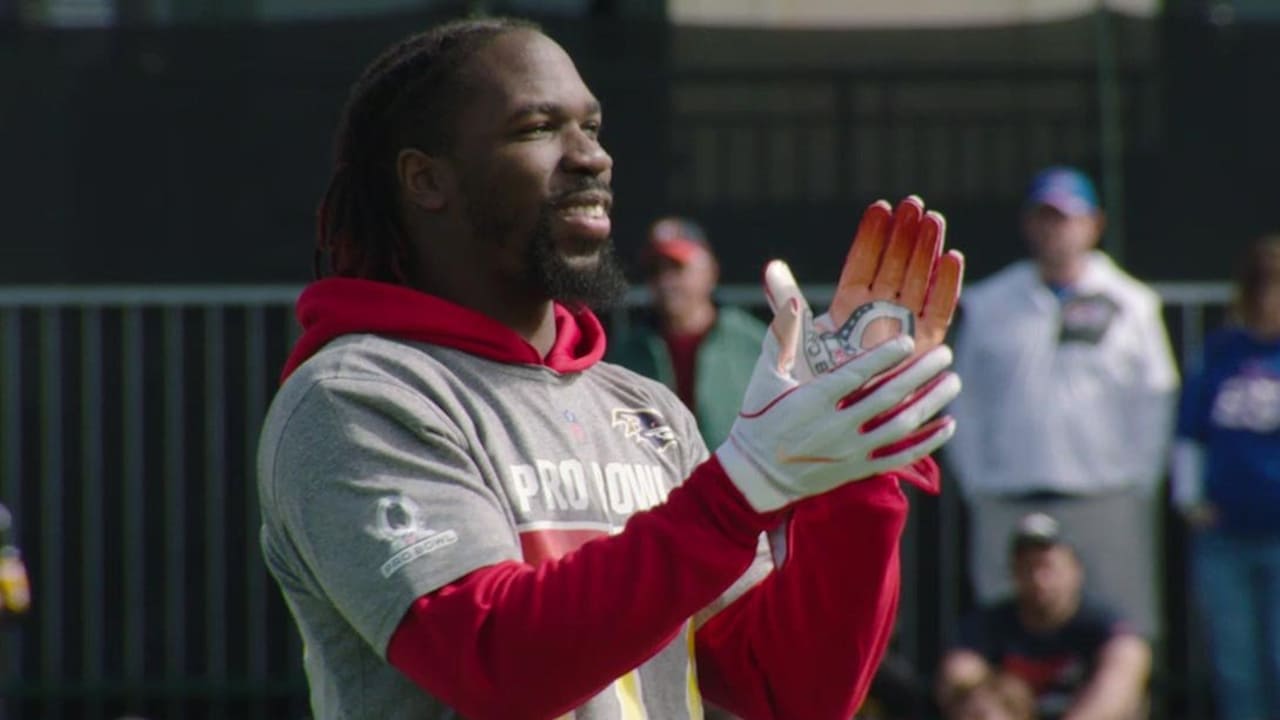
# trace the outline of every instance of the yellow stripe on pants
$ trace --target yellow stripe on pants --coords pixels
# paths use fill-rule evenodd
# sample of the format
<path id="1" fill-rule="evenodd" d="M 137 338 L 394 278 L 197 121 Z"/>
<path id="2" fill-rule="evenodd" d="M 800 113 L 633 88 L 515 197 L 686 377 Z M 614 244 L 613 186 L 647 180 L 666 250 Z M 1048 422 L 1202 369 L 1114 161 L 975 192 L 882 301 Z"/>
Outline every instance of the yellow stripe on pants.
<path id="1" fill-rule="evenodd" d="M 688 654 L 687 673 L 687 694 L 686 698 L 688 715 L 691 720 L 703 720 L 704 714 L 697 678 L 696 661 L 696 644 L 694 623 L 690 622 L 687 626 L 687 650 Z"/>
<path id="2" fill-rule="evenodd" d="M 647 715 L 645 711 L 642 697 L 640 679 L 638 670 L 634 670 L 615 680 L 613 686 L 621 711 L 620 720 L 647 720 Z"/>

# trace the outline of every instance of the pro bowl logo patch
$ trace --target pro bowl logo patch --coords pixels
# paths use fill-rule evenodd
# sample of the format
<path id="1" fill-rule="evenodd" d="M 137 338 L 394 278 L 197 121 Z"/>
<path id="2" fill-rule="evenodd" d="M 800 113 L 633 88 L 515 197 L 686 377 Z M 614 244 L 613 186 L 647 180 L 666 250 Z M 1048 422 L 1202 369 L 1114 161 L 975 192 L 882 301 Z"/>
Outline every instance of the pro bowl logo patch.
<path id="1" fill-rule="evenodd" d="M 389 578 L 399 570 L 413 561 L 437 550 L 454 544 L 459 540 L 455 530 L 435 531 L 427 526 L 419 505 L 411 499 L 402 495 L 392 495 L 379 498 L 374 511 L 375 522 L 366 528 L 370 534 L 389 544 L 391 555 L 379 568 L 383 578 Z"/>
<path id="2" fill-rule="evenodd" d="M 633 439 L 638 443 L 648 443 L 660 453 L 677 445 L 677 440 L 674 431 L 665 421 L 661 413 L 652 408 L 614 408 L 611 415 L 611 426 L 622 430 L 625 437 Z"/>

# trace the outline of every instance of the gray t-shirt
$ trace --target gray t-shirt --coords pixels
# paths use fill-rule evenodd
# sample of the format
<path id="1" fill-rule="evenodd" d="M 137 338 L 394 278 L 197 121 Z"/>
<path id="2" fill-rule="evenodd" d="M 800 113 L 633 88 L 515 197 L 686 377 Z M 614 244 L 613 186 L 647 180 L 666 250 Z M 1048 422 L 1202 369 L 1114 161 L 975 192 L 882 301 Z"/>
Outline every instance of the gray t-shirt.
<path id="1" fill-rule="evenodd" d="M 291 375 L 271 405 L 261 439 L 258 468 L 264 556 L 301 631 L 313 710 L 320 720 L 367 718 L 384 720 L 458 717 L 384 661 L 389 640 L 414 600 L 484 566 L 511 559 L 533 563 L 562 555 L 592 538 L 620 531 L 631 514 L 657 504 L 708 455 L 690 414 L 664 386 L 617 366 L 601 362 L 580 373 L 561 374 L 546 367 L 500 363 L 444 347 L 366 335 L 347 335 L 330 343 Z M 623 704 L 637 700 L 651 718 L 691 717 L 701 714 L 690 653 L 692 624 L 671 645 L 572 714 L 576 720 L 623 719 Z M 767 571 L 759 562 L 734 591 Z"/>

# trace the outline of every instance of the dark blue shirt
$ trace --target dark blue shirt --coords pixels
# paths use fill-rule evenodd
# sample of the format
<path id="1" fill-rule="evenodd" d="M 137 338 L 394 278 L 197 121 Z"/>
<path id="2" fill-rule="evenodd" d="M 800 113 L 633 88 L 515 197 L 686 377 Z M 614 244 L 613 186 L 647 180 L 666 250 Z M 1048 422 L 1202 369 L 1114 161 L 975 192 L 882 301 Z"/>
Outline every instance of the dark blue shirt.
<path id="1" fill-rule="evenodd" d="M 1178 423 L 1178 436 L 1196 440 L 1205 447 L 1204 498 L 1217 508 L 1221 530 L 1245 534 L 1280 534 L 1280 341 L 1263 342 L 1240 329 L 1232 328 L 1214 333 L 1208 340 L 1201 370 L 1184 385 Z"/>
<path id="2" fill-rule="evenodd" d="M 1101 649 L 1111 639 L 1120 634 L 1132 634 L 1130 627 L 1111 609 L 1097 602 L 1086 599 L 1072 618 L 1060 628 L 1045 634 L 1032 633 L 1021 625 L 1014 600 L 1010 600 L 975 610 L 961 623 L 958 647 L 981 654 L 989 664 L 1025 681 L 1036 694 L 1038 716 L 1043 720 L 1056 720 L 1070 707 L 1079 691 L 1088 683 L 1096 669 Z"/>

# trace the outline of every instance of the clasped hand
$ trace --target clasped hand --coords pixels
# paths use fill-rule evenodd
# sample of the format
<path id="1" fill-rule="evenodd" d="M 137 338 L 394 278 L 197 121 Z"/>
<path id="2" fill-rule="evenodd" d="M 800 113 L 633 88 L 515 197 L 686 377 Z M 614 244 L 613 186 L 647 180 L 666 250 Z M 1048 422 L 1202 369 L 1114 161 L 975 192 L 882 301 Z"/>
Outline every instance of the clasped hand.
<path id="1" fill-rule="evenodd" d="M 884 200 L 872 204 L 864 214 L 847 256 L 830 308 L 815 318 L 786 263 L 774 260 L 765 267 L 765 290 L 774 314 L 739 414 L 727 440 L 715 451 L 724 469 L 754 508 L 762 512 L 911 463 L 933 452 L 954 434 L 955 424 L 950 417 L 934 417 L 960 392 L 960 378 L 948 370 L 953 356 L 943 343 L 958 300 L 963 274 L 963 257 L 955 250 L 944 252 L 945 220 L 938 212 L 925 212 L 922 200 L 911 195 L 894 210 Z"/>

